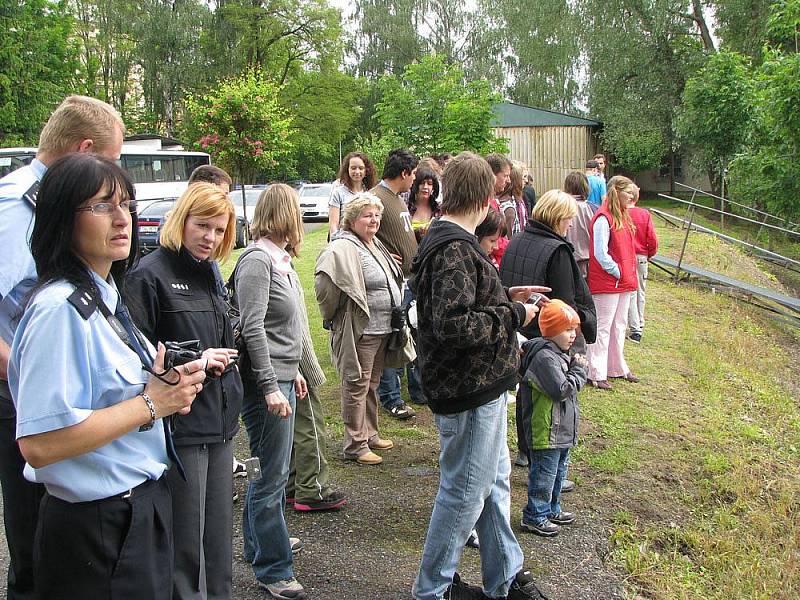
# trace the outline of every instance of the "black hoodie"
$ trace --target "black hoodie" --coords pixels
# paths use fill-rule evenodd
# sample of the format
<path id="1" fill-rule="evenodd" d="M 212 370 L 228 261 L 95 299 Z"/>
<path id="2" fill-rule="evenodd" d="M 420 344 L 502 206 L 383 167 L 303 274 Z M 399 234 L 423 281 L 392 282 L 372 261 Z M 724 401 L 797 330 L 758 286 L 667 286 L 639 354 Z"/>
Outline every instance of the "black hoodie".
<path id="1" fill-rule="evenodd" d="M 409 284 L 416 297 L 418 321 L 418 345 L 417 350 L 423 385 L 432 411 L 441 414 L 451 414 L 473 409 L 495 399 L 516 383 L 519 362 L 516 335 L 516 331 L 525 319 L 526 311 L 522 303 L 511 301 L 499 278 L 498 272 L 474 236 L 456 224 L 439 219 L 434 221 L 421 243 L 411 268 L 412 276 Z"/>

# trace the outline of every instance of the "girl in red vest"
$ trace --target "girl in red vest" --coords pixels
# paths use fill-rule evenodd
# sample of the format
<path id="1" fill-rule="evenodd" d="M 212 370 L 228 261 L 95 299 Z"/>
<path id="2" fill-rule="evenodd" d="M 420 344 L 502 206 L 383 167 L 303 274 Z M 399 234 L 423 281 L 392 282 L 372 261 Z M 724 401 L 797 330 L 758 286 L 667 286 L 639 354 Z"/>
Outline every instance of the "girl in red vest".
<path id="1" fill-rule="evenodd" d="M 588 269 L 588 284 L 597 310 L 597 338 L 595 343 L 588 346 L 587 357 L 589 364 L 588 377 L 594 386 L 601 389 L 610 390 L 609 377 L 622 378 L 634 383 L 639 381 L 627 366 L 623 353 L 627 324 L 627 318 L 631 292 L 637 289 L 637 266 L 634 242 L 635 227 L 627 211 L 627 206 L 633 197 L 635 185 L 629 178 L 615 175 L 608 183 L 607 197 L 592 219 L 590 226 L 590 255 Z"/>

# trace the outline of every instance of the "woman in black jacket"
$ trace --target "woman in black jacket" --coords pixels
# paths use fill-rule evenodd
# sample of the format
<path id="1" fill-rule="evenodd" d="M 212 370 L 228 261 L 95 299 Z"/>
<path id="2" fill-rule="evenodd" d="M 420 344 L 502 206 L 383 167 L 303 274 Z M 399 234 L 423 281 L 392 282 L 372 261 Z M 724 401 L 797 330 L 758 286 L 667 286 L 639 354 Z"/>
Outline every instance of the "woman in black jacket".
<path id="1" fill-rule="evenodd" d="M 581 330 L 571 350 L 571 354 L 586 352 L 586 344 L 595 342 L 597 325 L 596 311 L 590 292 L 574 257 L 572 246 L 565 236 L 577 212 L 576 200 L 567 193 L 555 189 L 547 192 L 540 197 L 524 230 L 512 240 L 505 252 L 500 270 L 501 279 L 505 286 L 528 285 L 540 285 L 550 287 L 549 298 L 561 300 L 575 309 L 581 319 Z M 526 399 L 530 397 L 530 390 L 525 384 L 521 384 L 517 405 L 517 430 L 520 455 L 514 463 L 520 466 L 527 466 L 527 453 L 521 415 Z M 541 336 L 537 320 L 520 331 L 528 338 Z"/>
<path id="2" fill-rule="evenodd" d="M 173 426 L 175 443 L 187 476 L 185 480 L 171 469 L 167 478 L 173 500 L 175 551 L 174 597 L 179 600 L 186 598 L 230 598 L 232 573 L 232 483 L 233 437 L 238 432 L 242 395 L 242 384 L 236 364 L 232 329 L 227 317 L 224 287 L 216 261 L 228 259 L 234 244 L 236 225 L 233 206 L 225 193 L 213 184 L 199 183 L 190 186 L 168 215 L 160 236 L 160 248 L 142 259 L 127 281 L 130 312 L 143 333 L 153 344 L 157 342 L 198 340 L 202 349 L 215 348 L 202 353 L 208 360 L 209 377 L 188 414 L 175 419 Z"/>

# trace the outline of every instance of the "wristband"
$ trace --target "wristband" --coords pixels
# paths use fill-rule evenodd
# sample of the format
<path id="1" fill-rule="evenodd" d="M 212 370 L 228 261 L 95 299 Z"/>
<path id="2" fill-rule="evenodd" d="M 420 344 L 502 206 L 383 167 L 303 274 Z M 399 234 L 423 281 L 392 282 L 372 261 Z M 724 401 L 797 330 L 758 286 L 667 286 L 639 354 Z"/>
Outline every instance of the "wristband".
<path id="1" fill-rule="evenodd" d="M 156 418 L 156 412 L 154 404 L 152 400 L 148 394 L 143 391 L 140 395 L 143 399 L 146 404 L 149 411 L 151 419 L 149 423 L 141 425 L 138 430 L 141 432 L 147 431 L 153 428 Z"/>

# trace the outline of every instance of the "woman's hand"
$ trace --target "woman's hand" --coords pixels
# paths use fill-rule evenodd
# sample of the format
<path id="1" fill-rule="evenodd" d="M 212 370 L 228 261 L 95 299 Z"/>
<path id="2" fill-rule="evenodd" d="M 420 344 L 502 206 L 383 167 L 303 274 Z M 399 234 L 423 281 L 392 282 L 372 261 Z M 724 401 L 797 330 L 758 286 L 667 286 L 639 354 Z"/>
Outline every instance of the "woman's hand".
<path id="1" fill-rule="evenodd" d="M 297 398 L 300 399 L 305 398 L 308 392 L 307 382 L 299 371 L 295 379 L 295 393 Z"/>
<path id="2" fill-rule="evenodd" d="M 149 395 L 153 402 L 157 419 L 177 413 L 184 415 L 190 412 L 192 402 L 196 396 L 202 389 L 202 384 L 206 377 L 205 369 L 206 359 L 201 358 L 172 369 L 162 377 L 176 385 L 168 384 L 151 375 L 144 391 Z M 159 342 L 157 354 L 153 366 L 154 372 L 161 373 L 164 369 L 165 346 Z"/>
<path id="3" fill-rule="evenodd" d="M 508 289 L 509 296 L 512 301 L 526 302 L 532 294 L 550 292 L 551 288 L 544 286 L 514 286 Z M 550 300 L 546 296 L 542 298 L 542 303 L 545 303 Z"/>
<path id="4" fill-rule="evenodd" d="M 286 420 L 293 413 L 289 402 L 281 391 L 277 389 L 277 391 L 266 394 L 265 399 L 267 407 L 267 411 Z"/>
<path id="5" fill-rule="evenodd" d="M 211 372 L 216 376 L 220 376 L 225 370 L 230 362 L 238 356 L 238 351 L 230 348 L 209 348 L 202 353 L 202 357 L 207 360 L 207 365 L 206 370 Z"/>

